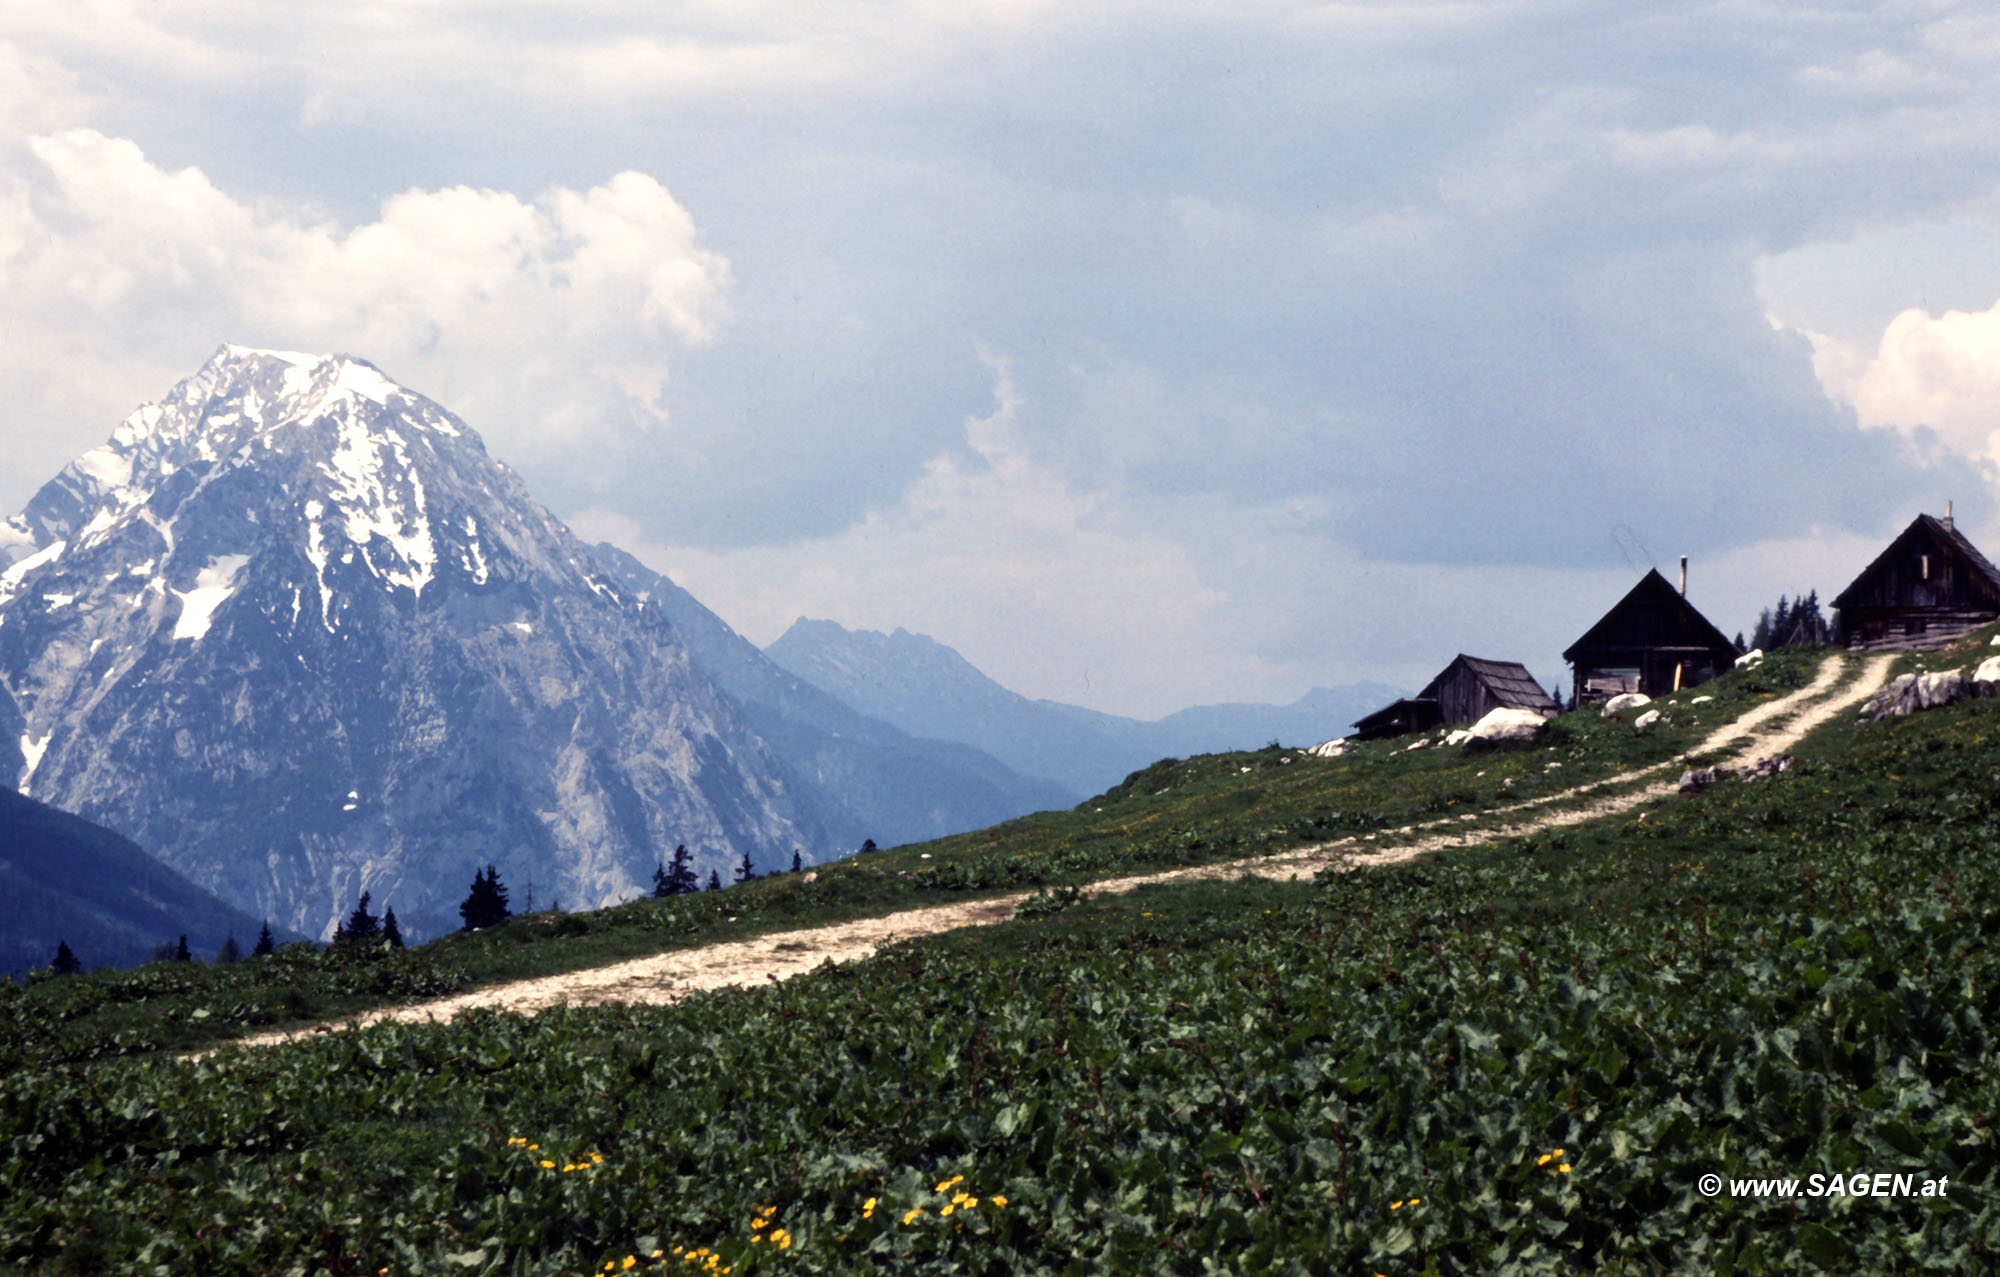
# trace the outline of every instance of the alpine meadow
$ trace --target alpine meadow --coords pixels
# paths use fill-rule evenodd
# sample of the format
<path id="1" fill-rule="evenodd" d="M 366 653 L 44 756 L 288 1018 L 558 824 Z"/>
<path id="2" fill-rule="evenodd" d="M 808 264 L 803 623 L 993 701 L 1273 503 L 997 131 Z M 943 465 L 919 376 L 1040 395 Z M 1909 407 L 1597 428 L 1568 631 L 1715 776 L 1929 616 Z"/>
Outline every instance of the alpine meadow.
<path id="1" fill-rule="evenodd" d="M 6 987 L 4 1257 L 47 1272 L 1547 1272 L 1966 1272 L 1989 1266 L 1995 1226 L 1996 990 L 1991 829 L 2000 808 L 2000 702 L 1978 697 L 1904 716 L 1857 718 L 1859 658 L 1798 647 L 1656 703 L 1666 715 L 1647 732 L 1592 708 L 1558 718 L 1541 741 L 1476 751 L 1373 742 L 1329 760 L 1286 748 L 1164 762 L 1076 808 L 715 891 L 650 898 L 591 914 L 531 914 L 405 951 L 291 947 L 236 965 L 162 964 Z M 781 982 L 674 998 L 424 1019 L 423 999 L 664 950 L 695 950 L 778 931 L 796 939 L 863 918 L 982 901 L 1012 920 L 909 940 Z M 236 1035 L 396 1005 L 418 1016 L 240 1047 Z M 1785 743 L 1791 765 L 1675 785 L 1745 754 L 1746 744 Z M 1956 647 L 1896 658 L 1895 674 L 1962 666 L 1991 628 Z M 1837 1194 L 1753 1196 L 1751 1180 L 1819 1175 Z M 1940 1192 L 1871 1196 L 1874 1175 Z"/>

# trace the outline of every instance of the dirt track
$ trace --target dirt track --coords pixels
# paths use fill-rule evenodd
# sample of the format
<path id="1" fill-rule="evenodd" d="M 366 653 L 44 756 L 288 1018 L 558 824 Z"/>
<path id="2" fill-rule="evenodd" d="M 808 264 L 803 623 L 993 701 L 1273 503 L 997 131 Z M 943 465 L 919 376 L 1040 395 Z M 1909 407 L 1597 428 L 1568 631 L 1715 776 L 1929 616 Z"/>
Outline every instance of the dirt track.
<path id="1" fill-rule="evenodd" d="M 405 1021 L 448 1020 L 464 1009 L 487 1006 L 530 1014 L 558 1004 L 582 1005 L 611 1002 L 669 1003 L 692 992 L 785 979 L 823 964 L 864 958 L 891 941 L 1005 921 L 1027 892 L 912 911 L 653 956 L 609 966 L 485 988 L 446 999 L 378 1010 L 332 1025 L 307 1026 L 240 1039 L 238 1045 L 271 1045 L 349 1025 L 365 1026 L 386 1019 Z M 1613 816 L 1675 794 L 1679 763 L 1675 761 L 1589 783 L 1497 812 L 1444 819 L 1249 860 L 1106 880 L 1086 888 L 1089 895 L 1117 894 L 1153 884 L 1254 875 L 1277 879 L 1307 876 L 1329 866 L 1351 868 L 1399 862 L 1430 853 Z M 1829 655 L 1809 686 L 1744 713 L 1707 737 L 1694 753 L 1726 752 L 1726 765 L 1741 766 L 1783 753 L 1814 728 L 1874 693 L 1884 683 L 1893 655 L 1872 656 L 1855 671 L 1848 657 Z M 1577 798 L 1602 791 L 1603 795 L 1578 804 Z"/>

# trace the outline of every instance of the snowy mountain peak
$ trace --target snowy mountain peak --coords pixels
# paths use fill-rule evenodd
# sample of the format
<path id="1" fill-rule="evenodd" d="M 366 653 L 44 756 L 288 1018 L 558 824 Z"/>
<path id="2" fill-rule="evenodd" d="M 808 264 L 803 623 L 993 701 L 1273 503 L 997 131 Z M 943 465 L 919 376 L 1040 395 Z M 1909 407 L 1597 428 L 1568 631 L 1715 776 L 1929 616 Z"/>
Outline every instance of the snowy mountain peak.
<path id="1" fill-rule="evenodd" d="M 107 821 L 212 887 L 305 931 L 329 929 L 367 888 L 421 930 L 446 927 L 470 869 L 493 858 L 572 901 L 600 904 L 639 890 L 663 845 L 699 845 L 719 864 L 732 846 L 815 846 L 824 838 L 758 737 L 693 669 L 673 632 L 602 577 L 583 546 L 447 411 L 358 358 L 227 347 L 42 487 L 1 539 L 12 562 L 0 566 L 0 765 L 0 783 Z"/>

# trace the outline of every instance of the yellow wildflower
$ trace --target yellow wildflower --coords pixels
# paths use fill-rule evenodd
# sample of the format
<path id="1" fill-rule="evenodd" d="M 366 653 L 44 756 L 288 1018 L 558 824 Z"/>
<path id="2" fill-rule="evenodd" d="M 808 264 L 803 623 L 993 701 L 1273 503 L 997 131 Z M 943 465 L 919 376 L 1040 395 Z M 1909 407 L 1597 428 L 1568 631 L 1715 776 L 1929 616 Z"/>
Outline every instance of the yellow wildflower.
<path id="1" fill-rule="evenodd" d="M 1563 1162 L 1557 1168 L 1560 1173 L 1566 1174 L 1571 1173 L 1572 1169 L 1571 1163 Z"/>
<path id="2" fill-rule="evenodd" d="M 1006 1207 L 1008 1200 L 1005 1196 L 994 1195 L 990 1200 L 993 1205 L 997 1207 Z"/>
<path id="3" fill-rule="evenodd" d="M 539 1164 L 543 1169 L 553 1169 L 555 1164 L 552 1160 L 542 1159 Z"/>
<path id="4" fill-rule="evenodd" d="M 914 1207 L 906 1211 L 902 1219 L 903 1225 L 907 1226 L 925 1213 L 924 1209 L 920 1207 Z"/>
<path id="5" fill-rule="evenodd" d="M 864 1203 L 862 1212 L 864 1218 L 870 1218 L 877 1204 L 878 1199 L 872 1196 Z"/>

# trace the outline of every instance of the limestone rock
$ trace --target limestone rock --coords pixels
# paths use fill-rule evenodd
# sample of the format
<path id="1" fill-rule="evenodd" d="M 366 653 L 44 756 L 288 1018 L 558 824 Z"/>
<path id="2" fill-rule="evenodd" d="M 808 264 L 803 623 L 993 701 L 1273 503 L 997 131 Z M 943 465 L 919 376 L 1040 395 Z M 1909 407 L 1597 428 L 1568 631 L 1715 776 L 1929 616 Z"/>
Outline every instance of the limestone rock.
<path id="1" fill-rule="evenodd" d="M 1529 740 L 1539 737 L 1547 728 L 1548 720 L 1538 712 L 1510 707 L 1501 707 L 1492 710 L 1469 729 L 1469 743 Z"/>
<path id="2" fill-rule="evenodd" d="M 1627 709 L 1645 706 L 1651 703 L 1651 698 L 1643 693 L 1622 693 L 1611 697 L 1604 704 L 1602 713 L 1605 718 L 1613 717 Z"/>
<path id="3" fill-rule="evenodd" d="M 1764 658 L 1765 654 L 1761 648 L 1756 648 L 1737 658 L 1733 665 L 1737 668 L 1751 668 L 1761 663 Z"/>
<path id="4" fill-rule="evenodd" d="M 1887 717 L 1900 717 L 1916 711 L 1940 707 L 1975 694 L 1974 682 L 1958 669 L 1919 674 L 1905 674 L 1893 680 L 1865 704 L 1862 717 L 1875 722 Z"/>
<path id="5" fill-rule="evenodd" d="M 1633 725 L 1636 730 L 1642 732 L 1646 731 L 1658 723 L 1666 721 L 1658 709 L 1648 709 L 1636 718 Z"/>

